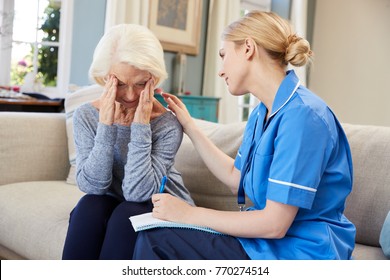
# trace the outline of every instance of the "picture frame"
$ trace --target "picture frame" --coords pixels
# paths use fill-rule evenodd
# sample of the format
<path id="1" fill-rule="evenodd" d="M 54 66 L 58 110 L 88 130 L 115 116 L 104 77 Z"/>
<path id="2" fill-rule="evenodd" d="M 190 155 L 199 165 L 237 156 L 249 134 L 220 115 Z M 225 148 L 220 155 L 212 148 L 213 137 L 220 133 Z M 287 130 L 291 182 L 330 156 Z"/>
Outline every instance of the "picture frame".
<path id="1" fill-rule="evenodd" d="M 168 51 L 193 55 L 197 55 L 199 52 L 199 45 L 201 29 L 202 9 L 202 0 L 150 0 L 149 9 L 149 29 L 155 34 L 162 44 L 164 51 Z"/>

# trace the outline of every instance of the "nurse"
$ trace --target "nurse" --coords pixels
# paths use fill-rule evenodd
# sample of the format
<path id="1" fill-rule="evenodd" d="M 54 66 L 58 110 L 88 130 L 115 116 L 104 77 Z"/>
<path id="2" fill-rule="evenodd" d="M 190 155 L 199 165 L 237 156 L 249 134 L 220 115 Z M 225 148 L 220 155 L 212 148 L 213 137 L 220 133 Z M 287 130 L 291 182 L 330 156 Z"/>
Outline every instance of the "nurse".
<path id="1" fill-rule="evenodd" d="M 312 53 L 309 43 L 294 33 L 287 22 L 274 13 L 253 11 L 228 26 L 222 36 L 222 45 L 219 51 L 223 66 L 218 75 L 224 79 L 232 96 L 240 96 L 249 92 L 261 101 L 253 111 L 248 120 L 242 143 L 235 159 L 230 158 L 215 146 L 196 125 L 182 102 L 175 95 L 163 94 L 170 109 L 174 111 L 181 124 L 209 169 L 238 196 L 238 203 L 242 211 L 220 211 L 193 206 L 169 194 L 156 194 L 152 196 L 154 217 L 166 220 L 209 227 L 224 234 L 220 235 L 185 229 L 158 229 L 141 232 L 137 239 L 134 255 L 134 259 L 350 259 L 355 243 L 355 226 L 343 215 L 345 202 L 352 189 L 353 172 L 350 148 L 345 133 L 333 112 L 321 99 L 302 85 L 293 70 L 287 71 L 288 65 L 302 66 L 311 61 Z M 254 205 L 245 209 L 245 194 Z"/>

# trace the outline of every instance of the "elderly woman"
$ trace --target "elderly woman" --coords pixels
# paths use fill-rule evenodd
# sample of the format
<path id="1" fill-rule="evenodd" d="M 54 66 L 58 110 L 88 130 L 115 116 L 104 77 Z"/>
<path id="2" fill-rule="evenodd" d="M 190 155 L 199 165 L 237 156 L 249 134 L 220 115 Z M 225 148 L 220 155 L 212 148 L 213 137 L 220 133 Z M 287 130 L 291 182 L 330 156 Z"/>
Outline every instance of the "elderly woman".
<path id="1" fill-rule="evenodd" d="M 63 259 L 131 259 L 136 235 L 129 220 L 130 216 L 152 211 L 151 196 L 159 191 L 159 186 L 163 177 L 167 177 L 165 191 L 191 204 L 193 201 L 184 185 L 180 174 L 174 167 L 174 158 L 182 140 L 183 134 L 181 125 L 173 114 L 165 109 L 154 97 L 154 89 L 162 83 L 167 77 L 161 44 L 151 31 L 139 25 L 123 24 L 114 27 L 102 37 L 95 50 L 89 75 L 105 89 L 99 99 L 79 107 L 74 114 L 74 128 L 78 187 L 86 194 L 78 203 L 71 213 L 69 226 L 63 252 Z"/>

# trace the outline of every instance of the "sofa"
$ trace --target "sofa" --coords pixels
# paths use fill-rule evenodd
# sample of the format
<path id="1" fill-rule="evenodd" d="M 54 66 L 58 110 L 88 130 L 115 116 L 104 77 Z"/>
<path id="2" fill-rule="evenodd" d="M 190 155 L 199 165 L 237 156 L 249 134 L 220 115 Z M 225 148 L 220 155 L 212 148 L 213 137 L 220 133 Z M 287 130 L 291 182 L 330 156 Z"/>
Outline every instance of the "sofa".
<path id="1" fill-rule="evenodd" d="M 0 259 L 29 259 L 42 260 L 61 259 L 63 245 L 68 226 L 69 214 L 82 195 L 76 185 L 67 182 L 70 167 L 68 135 L 66 129 L 66 113 L 42 113 L 0 112 Z M 386 259 L 379 243 L 380 234 L 386 216 L 390 209 L 390 128 L 386 127 L 343 124 L 351 145 L 354 167 L 354 183 L 353 190 L 346 203 L 345 215 L 357 226 L 356 245 L 353 255 L 353 259 Z M 179 170 L 197 205 L 226 210 L 237 210 L 236 197 L 208 171 L 187 136 L 185 135 L 175 161 L 175 166 Z M 195 120 L 214 143 L 234 158 L 241 141 L 245 123 L 219 124 L 201 120 Z"/>

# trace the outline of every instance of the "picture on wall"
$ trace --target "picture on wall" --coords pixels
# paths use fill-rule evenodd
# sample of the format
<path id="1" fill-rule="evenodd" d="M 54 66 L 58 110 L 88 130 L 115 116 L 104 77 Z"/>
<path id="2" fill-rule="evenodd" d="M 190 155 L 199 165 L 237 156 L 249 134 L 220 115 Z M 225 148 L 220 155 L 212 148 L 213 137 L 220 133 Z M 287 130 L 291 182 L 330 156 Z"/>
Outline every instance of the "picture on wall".
<path id="1" fill-rule="evenodd" d="M 197 55 L 199 51 L 199 46 L 201 26 L 202 10 L 202 0 L 150 0 L 149 23 L 149 27 L 156 35 L 161 42 L 165 51 L 169 51 L 193 55 Z"/>

